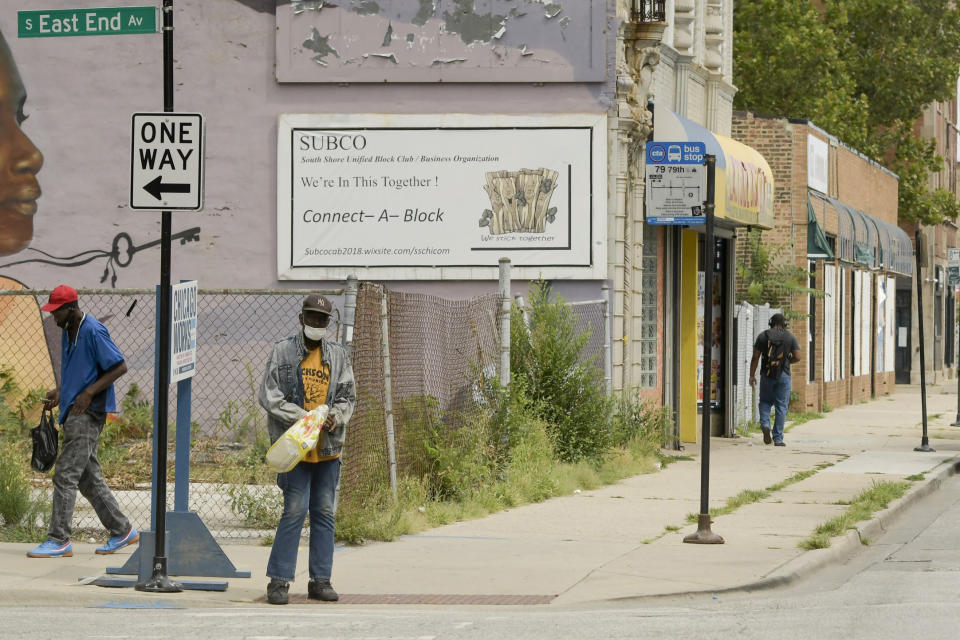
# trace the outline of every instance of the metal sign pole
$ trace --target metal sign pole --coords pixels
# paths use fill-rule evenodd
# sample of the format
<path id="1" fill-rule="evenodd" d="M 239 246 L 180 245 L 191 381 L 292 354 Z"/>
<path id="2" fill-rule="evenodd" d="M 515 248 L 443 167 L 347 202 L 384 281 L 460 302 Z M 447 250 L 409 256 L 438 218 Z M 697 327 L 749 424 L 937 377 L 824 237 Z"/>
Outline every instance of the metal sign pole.
<path id="1" fill-rule="evenodd" d="M 925 349 L 922 292 L 923 282 L 921 272 L 921 241 L 919 227 L 915 232 L 916 274 L 914 278 L 917 284 L 917 301 L 920 359 L 921 397 L 922 419 L 922 444 L 913 450 L 922 452 L 931 452 L 935 451 L 929 444 L 927 425 L 925 362 Z"/>
<path id="2" fill-rule="evenodd" d="M 709 511 L 709 478 L 712 395 L 711 380 L 712 369 L 713 317 L 713 285 L 715 256 L 714 223 L 716 156 L 708 154 L 704 157 L 707 170 L 707 199 L 704 206 L 705 220 L 705 264 L 704 303 L 703 386 L 701 450 L 701 483 L 700 512 L 698 518 L 698 531 L 683 538 L 685 543 L 704 544 L 721 544 L 725 542 L 722 537 L 712 532 Z"/>
<path id="3" fill-rule="evenodd" d="M 168 439 L 167 429 L 170 375 L 171 281 L 171 210 L 162 211 L 161 232 L 161 269 L 158 352 L 159 362 L 157 371 L 159 391 L 155 426 L 157 447 L 156 456 L 156 493 L 154 521 L 155 550 L 152 566 L 152 577 L 144 582 L 138 582 L 135 587 L 138 591 L 157 592 L 182 592 L 182 586 L 170 580 L 167 573 L 166 540 L 165 536 L 166 520 L 167 443 Z M 174 107 L 173 66 L 173 0 L 163 0 L 163 86 L 164 112 L 172 112 Z"/>

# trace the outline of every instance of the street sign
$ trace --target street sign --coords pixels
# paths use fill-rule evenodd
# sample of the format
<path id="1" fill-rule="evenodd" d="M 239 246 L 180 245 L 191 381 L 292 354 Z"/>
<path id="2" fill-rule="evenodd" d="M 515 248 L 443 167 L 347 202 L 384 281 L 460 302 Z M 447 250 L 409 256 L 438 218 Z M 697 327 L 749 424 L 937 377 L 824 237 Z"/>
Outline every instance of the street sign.
<path id="1" fill-rule="evenodd" d="M 185 281 L 171 286 L 172 295 L 171 300 L 171 369 L 170 382 L 173 383 L 193 376 L 196 371 L 197 329 L 197 302 L 198 292 L 197 281 Z"/>
<path id="2" fill-rule="evenodd" d="M 18 11 L 18 38 L 133 34 L 157 33 L 157 6 L 141 7 L 94 8 L 88 9 L 41 10 Z"/>
<path id="3" fill-rule="evenodd" d="M 131 209 L 176 210 L 197 210 L 202 208 L 203 148 L 203 119 L 200 113 L 134 113 L 132 120 L 130 203 Z"/>
<path id="4" fill-rule="evenodd" d="M 960 248 L 950 248 L 948 251 L 947 286 L 956 286 L 960 281 Z"/>
<path id="5" fill-rule="evenodd" d="M 648 142 L 646 149 L 646 222 L 653 225 L 691 225 L 704 224 L 703 204 L 706 197 L 706 170 L 703 165 L 706 150 L 704 142 Z"/>

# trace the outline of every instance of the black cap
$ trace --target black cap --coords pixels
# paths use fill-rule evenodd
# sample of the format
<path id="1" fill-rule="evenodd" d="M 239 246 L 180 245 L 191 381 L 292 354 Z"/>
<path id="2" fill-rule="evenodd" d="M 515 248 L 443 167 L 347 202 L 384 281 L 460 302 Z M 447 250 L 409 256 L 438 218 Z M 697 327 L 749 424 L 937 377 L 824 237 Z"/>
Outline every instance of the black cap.
<path id="1" fill-rule="evenodd" d="M 304 299 L 302 307 L 303 311 L 316 311 L 328 315 L 332 314 L 332 304 L 325 296 L 318 294 L 309 294 Z"/>
<path id="2" fill-rule="evenodd" d="M 769 324 L 770 327 L 780 326 L 781 327 L 786 327 L 787 323 L 786 318 L 782 313 L 776 313 L 770 317 Z"/>

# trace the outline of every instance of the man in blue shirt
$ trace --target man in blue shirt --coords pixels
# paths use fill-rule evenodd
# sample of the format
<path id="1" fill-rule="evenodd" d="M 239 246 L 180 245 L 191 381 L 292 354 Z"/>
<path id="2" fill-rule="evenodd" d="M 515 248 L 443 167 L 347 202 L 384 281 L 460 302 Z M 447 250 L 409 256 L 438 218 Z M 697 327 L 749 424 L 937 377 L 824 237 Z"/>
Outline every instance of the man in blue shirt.
<path id="1" fill-rule="evenodd" d="M 62 333 L 61 388 L 47 392 L 45 406 L 49 408 L 59 403 L 59 419 L 63 432 L 63 443 L 53 477 L 53 507 L 47 541 L 26 553 L 28 557 L 46 558 L 73 556 L 70 539 L 77 489 L 90 502 L 102 523 L 111 535 L 106 544 L 96 549 L 96 554 L 109 554 L 138 540 L 140 535 L 121 511 L 111 491 L 104 481 L 96 454 L 99 436 L 104 426 L 107 412 L 116 411 L 114 382 L 127 371 L 123 355 L 113 342 L 106 327 L 93 317 L 79 310 L 77 290 L 61 284 L 52 291 L 48 303 L 40 309 L 51 312 Z"/>

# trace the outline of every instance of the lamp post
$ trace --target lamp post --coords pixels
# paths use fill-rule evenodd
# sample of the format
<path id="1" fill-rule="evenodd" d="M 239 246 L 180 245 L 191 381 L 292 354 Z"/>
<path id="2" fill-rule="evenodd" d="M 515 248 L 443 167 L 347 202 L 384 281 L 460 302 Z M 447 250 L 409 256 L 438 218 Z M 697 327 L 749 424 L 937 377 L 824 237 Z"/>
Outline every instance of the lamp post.
<path id="1" fill-rule="evenodd" d="M 924 324 L 923 319 L 922 290 L 923 284 L 921 274 L 921 243 L 919 227 L 915 232 L 915 241 L 916 271 L 915 280 L 917 284 L 917 302 L 920 357 L 921 397 L 922 419 L 922 444 L 913 450 L 921 452 L 931 452 L 935 451 L 929 444 L 927 425 L 925 358 Z"/>

